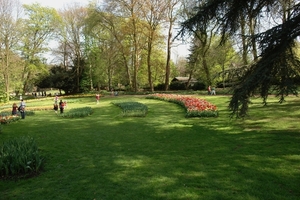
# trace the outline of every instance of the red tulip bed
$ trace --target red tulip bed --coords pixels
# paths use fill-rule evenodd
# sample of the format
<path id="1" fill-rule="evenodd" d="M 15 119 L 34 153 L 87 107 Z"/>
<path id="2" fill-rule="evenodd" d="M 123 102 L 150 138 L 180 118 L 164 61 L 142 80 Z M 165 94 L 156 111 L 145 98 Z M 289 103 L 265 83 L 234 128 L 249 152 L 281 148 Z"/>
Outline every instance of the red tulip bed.
<path id="1" fill-rule="evenodd" d="M 218 115 L 218 111 L 216 106 L 209 102 L 205 100 L 190 96 L 181 95 L 169 94 L 152 94 L 147 97 L 147 98 L 151 99 L 155 99 L 162 100 L 175 103 L 185 108 L 186 110 L 186 117 L 217 117 Z"/>
<path id="2" fill-rule="evenodd" d="M 18 115 L 14 116 L 10 115 L 8 116 L 0 116 L 0 123 L 3 124 L 8 124 L 12 122 L 18 121 L 20 118 L 20 116 Z"/>

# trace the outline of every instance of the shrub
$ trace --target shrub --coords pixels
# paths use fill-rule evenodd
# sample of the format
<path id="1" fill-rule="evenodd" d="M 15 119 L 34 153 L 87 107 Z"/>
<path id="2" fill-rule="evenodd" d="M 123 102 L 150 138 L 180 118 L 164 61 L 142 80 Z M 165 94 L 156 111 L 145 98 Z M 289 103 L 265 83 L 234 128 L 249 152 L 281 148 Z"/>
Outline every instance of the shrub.
<path id="1" fill-rule="evenodd" d="M 30 137 L 21 137 L 19 138 L 11 139 L 11 140 L 4 142 L 2 146 L 0 146 L 0 176 L 3 178 L 19 176 L 26 176 L 36 174 L 40 172 L 43 168 L 44 164 L 44 158 L 40 156 L 37 145 L 34 139 Z"/>
<path id="2" fill-rule="evenodd" d="M 186 90 L 186 86 L 185 83 L 180 82 L 178 81 L 174 81 L 173 83 L 172 81 L 169 87 L 170 87 L 170 90 Z"/>
<path id="3" fill-rule="evenodd" d="M 206 88 L 205 84 L 200 82 L 196 82 L 195 84 L 194 82 L 194 85 L 190 87 L 194 90 L 204 90 Z"/>
<path id="4" fill-rule="evenodd" d="M 155 92 L 156 91 L 164 91 L 165 89 L 165 84 L 163 83 L 161 83 L 157 85 L 154 87 Z"/>

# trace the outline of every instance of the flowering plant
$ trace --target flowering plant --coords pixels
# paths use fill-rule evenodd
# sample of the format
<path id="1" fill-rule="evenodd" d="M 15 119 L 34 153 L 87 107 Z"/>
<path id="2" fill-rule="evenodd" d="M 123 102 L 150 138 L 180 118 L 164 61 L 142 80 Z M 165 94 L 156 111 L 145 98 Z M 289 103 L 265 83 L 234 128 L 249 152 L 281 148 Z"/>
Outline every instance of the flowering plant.
<path id="1" fill-rule="evenodd" d="M 20 116 L 16 115 L 15 116 L 11 115 L 7 116 L 0 116 L 0 123 L 3 124 L 7 124 L 12 122 L 17 121 L 20 119 Z"/>
<path id="2" fill-rule="evenodd" d="M 216 106 L 205 100 L 197 98 L 190 96 L 181 95 L 169 94 L 152 94 L 147 97 L 148 98 L 157 99 L 171 102 L 176 103 L 180 105 L 186 109 L 186 117 L 217 117 L 218 115 L 218 111 Z"/>

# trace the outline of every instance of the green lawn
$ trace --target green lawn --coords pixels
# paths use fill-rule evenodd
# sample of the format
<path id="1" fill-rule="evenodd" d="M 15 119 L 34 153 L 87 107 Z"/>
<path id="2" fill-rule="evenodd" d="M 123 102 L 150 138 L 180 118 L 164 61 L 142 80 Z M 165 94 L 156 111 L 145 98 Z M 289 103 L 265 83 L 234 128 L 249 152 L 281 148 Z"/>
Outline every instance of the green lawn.
<path id="1" fill-rule="evenodd" d="M 229 120 L 227 108 L 229 97 L 225 96 L 200 96 L 218 106 L 220 114 L 219 118 L 185 118 L 184 109 L 175 104 L 151 99 L 145 99 L 145 96 L 122 96 L 114 97 L 108 96 L 102 98 L 97 106 L 95 97 L 77 98 L 68 100 L 68 109 L 88 106 L 94 108 L 94 113 L 86 118 L 70 119 L 57 117 L 53 110 L 47 111 L 37 111 L 35 115 L 11 124 L 3 125 L 3 131 L 0 135 L 0 143 L 11 138 L 27 135 L 35 138 L 42 154 L 46 159 L 45 171 L 36 177 L 25 180 L 11 181 L 0 180 L 0 199 L 7 200 L 21 199 L 40 200 L 71 200 L 75 199 L 116 200 L 166 199 L 175 200 L 225 200 L 259 200 L 264 199 L 277 200 L 300 200 L 300 99 L 290 96 L 286 104 L 276 104 L 276 98 L 271 98 L 268 106 L 264 108 L 259 100 L 255 100 L 250 109 L 250 117 L 246 120 Z M 139 102 L 148 106 L 148 112 L 146 117 L 123 117 L 121 109 L 110 103 L 115 100 L 122 100 Z M 41 101 L 27 101 L 27 107 L 52 105 L 52 99 Z"/>

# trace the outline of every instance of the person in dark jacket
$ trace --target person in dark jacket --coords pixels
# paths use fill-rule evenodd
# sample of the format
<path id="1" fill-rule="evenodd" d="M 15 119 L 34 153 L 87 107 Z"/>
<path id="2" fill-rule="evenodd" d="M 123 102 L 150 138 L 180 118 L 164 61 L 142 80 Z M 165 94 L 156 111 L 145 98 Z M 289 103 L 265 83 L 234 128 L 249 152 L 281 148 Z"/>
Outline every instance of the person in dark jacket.
<path id="1" fill-rule="evenodd" d="M 60 113 L 62 114 L 64 110 L 64 103 L 61 99 L 59 103 Z"/>

